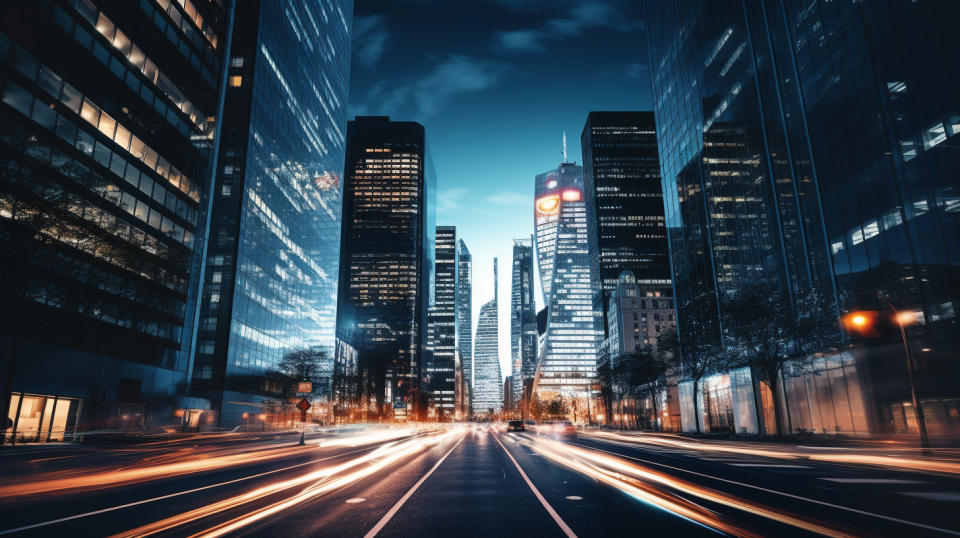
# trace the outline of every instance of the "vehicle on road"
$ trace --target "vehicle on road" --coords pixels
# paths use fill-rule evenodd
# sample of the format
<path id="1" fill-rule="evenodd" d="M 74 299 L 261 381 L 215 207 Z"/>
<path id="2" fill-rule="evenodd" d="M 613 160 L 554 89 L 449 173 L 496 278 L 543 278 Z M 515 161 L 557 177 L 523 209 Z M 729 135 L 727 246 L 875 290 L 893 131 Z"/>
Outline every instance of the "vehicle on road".
<path id="1" fill-rule="evenodd" d="M 523 421 L 519 420 L 510 420 L 508 424 L 506 431 L 509 432 L 521 432 L 526 431 L 525 425 L 524 425 Z"/>

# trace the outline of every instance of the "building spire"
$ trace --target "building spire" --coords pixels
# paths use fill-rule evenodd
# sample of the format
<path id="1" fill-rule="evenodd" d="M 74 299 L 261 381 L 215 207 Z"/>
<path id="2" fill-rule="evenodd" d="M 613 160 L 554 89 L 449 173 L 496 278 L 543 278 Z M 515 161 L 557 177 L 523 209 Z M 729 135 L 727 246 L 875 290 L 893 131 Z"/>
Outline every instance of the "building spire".
<path id="1" fill-rule="evenodd" d="M 562 161 L 563 163 L 567 163 L 567 146 L 566 135 L 565 131 L 563 131 L 562 140 Z"/>
<path id="2" fill-rule="evenodd" d="M 493 262 L 494 284 L 494 296 L 493 298 L 494 302 L 497 302 L 498 292 L 498 269 L 497 267 L 498 261 L 496 257 L 494 257 Z"/>

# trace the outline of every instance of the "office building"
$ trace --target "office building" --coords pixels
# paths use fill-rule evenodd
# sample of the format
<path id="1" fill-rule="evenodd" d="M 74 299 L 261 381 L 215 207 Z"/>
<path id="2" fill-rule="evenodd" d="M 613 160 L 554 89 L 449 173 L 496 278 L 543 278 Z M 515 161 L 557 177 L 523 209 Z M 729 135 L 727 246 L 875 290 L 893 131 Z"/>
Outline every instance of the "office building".
<path id="1" fill-rule="evenodd" d="M 880 1 L 865 3 L 789 2 L 661 2 L 648 5 L 647 17 L 652 87 L 680 337 L 718 339 L 724 325 L 723 299 L 750 283 L 766 282 L 784 289 L 785 306 L 796 315 L 810 315 L 809 305 L 831 320 L 856 309 L 912 311 L 919 322 L 906 329 L 911 345 L 922 354 L 915 377 L 932 434 L 957 431 L 960 426 L 954 407 L 958 393 L 952 380 L 960 310 L 960 203 L 956 150 L 960 125 L 960 74 L 941 67 L 953 64 L 950 22 L 960 15 L 958 4 Z M 814 356 L 790 366 L 784 380 L 787 425 L 795 429 L 846 433 L 916 431 L 899 330 L 886 341 L 856 346 L 851 352 L 831 353 L 828 361 Z M 832 400 L 831 413 L 810 413 Z M 831 378 L 830 388 L 810 389 Z"/>
<path id="2" fill-rule="evenodd" d="M 206 226 L 208 193 L 215 152 L 225 51 L 228 47 L 227 11 L 216 2 L 117 2 L 82 0 L 71 2 L 5 2 L 0 9 L 0 126 L 4 172 L 0 184 L 0 296 L 4 304 L 0 329 L 0 409 L 13 423 L 3 439 L 29 442 L 70 440 L 76 428 L 95 429 L 172 423 L 179 409 L 208 407 L 204 401 L 183 398 L 189 381 L 196 302 Z"/>
<path id="3" fill-rule="evenodd" d="M 531 238 L 514 239 L 513 252 L 513 264 L 511 288 L 511 322 L 510 333 L 512 397 L 512 401 L 508 400 L 504 403 L 515 404 L 522 396 L 523 379 L 533 379 L 536 367 L 537 345 L 536 310 L 534 292 L 533 246 Z"/>
<path id="4" fill-rule="evenodd" d="M 360 370 L 372 402 L 371 416 L 404 419 L 421 416 L 423 397 L 420 382 L 427 337 L 426 322 L 432 284 L 435 180 L 427 148 L 424 128 L 418 123 L 392 121 L 386 117 L 358 117 L 348 125 L 344 192 L 337 322 L 338 329 L 352 332 Z"/>
<path id="5" fill-rule="evenodd" d="M 471 402 L 474 415 L 479 415 L 498 412 L 503 408 L 503 381 L 499 359 L 499 328 L 497 292 L 498 287 L 497 278 L 497 259 L 494 257 L 494 295 L 492 299 L 481 307 L 477 325 L 474 353 L 474 383 Z"/>
<path id="6" fill-rule="evenodd" d="M 594 218 L 584 191 L 583 171 L 580 166 L 564 162 L 557 169 L 537 176 L 535 186 L 536 199 L 534 211 L 537 255 L 540 262 L 540 275 L 546 303 L 547 317 L 546 331 L 537 367 L 534 391 L 545 401 L 557 396 L 581 398 L 593 395 L 595 386 L 597 352 L 603 337 L 603 319 L 596 253 L 596 240 L 588 223 Z"/>
<path id="7" fill-rule="evenodd" d="M 437 226 L 435 238 L 435 272 L 434 303 L 430 310 L 429 331 L 432 359 L 425 369 L 424 378 L 427 384 L 425 388 L 432 408 L 437 417 L 453 418 L 455 408 L 457 345 L 457 313 L 456 309 L 458 266 L 456 226 Z"/>
<path id="8" fill-rule="evenodd" d="M 337 1 L 327 6 L 286 0 L 280 3 L 254 1 L 236 3 L 221 135 L 207 249 L 191 393 L 211 400 L 219 426 L 228 427 L 242 423 L 244 414 L 274 413 L 290 382 L 280 370 L 280 360 L 290 352 L 310 350 L 323 355 L 316 393 L 328 395 L 333 368 L 341 199 L 349 68 L 351 2 Z"/>
<path id="9" fill-rule="evenodd" d="M 468 402 L 473 384 L 473 350 L 472 289 L 472 257 L 464 241 L 460 239 L 457 244 L 458 271 L 457 292 L 457 345 L 461 358 L 464 383 L 467 390 L 466 397 Z"/>
<path id="10" fill-rule="evenodd" d="M 617 286 L 611 293 L 607 309 L 607 351 L 611 357 L 633 352 L 647 345 L 655 347 L 659 336 L 675 327 L 675 319 L 672 297 L 665 295 L 658 289 L 646 289 L 638 284 L 638 279 L 629 271 L 623 271 L 620 276 Z"/>
<path id="11" fill-rule="evenodd" d="M 671 286 L 660 171 L 657 149 L 657 134 L 653 112 L 631 111 L 601 112 L 589 112 L 581 137 L 581 143 L 586 191 L 594 210 L 599 258 L 600 281 L 603 288 L 605 305 L 624 270 L 634 274 L 638 285 L 667 294 Z"/>

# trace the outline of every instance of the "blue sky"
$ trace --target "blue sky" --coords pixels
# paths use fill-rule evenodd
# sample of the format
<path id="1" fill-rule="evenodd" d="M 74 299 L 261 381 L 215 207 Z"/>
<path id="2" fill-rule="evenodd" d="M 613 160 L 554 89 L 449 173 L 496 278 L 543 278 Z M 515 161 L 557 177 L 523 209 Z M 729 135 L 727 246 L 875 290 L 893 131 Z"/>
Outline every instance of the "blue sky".
<path id="1" fill-rule="evenodd" d="M 561 134 L 567 132 L 569 160 L 581 161 L 579 138 L 589 110 L 649 110 L 650 106 L 646 44 L 636 2 L 617 0 L 356 0 L 351 78 L 350 115 L 388 115 L 397 120 L 417 121 L 425 126 L 438 180 L 437 224 L 455 225 L 474 256 L 474 317 L 493 294 L 492 257 L 500 258 L 500 360 L 504 375 L 509 374 L 509 304 L 512 239 L 533 233 L 533 176 L 556 167 L 561 159 Z"/>

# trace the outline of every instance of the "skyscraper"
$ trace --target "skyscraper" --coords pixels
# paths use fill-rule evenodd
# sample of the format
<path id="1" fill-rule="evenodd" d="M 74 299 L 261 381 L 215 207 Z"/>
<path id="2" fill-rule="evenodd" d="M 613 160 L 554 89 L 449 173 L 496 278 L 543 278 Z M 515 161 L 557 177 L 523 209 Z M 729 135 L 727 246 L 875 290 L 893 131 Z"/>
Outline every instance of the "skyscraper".
<path id="1" fill-rule="evenodd" d="M 344 157 L 352 1 L 333 1 L 328 14 L 318 5 L 287 0 L 280 3 L 252 1 L 236 4 L 216 184 L 212 199 L 211 225 L 193 371 L 193 393 L 211 399 L 221 426 L 240 424 L 244 413 L 263 413 L 265 403 L 285 395 L 278 370 L 282 357 L 295 350 L 317 350 L 327 354 L 322 367 L 326 378 L 332 377 L 340 226 L 341 184 Z M 308 28 L 296 25 L 312 19 L 317 23 Z"/>
<path id="2" fill-rule="evenodd" d="M 68 439 L 79 423 L 108 427 L 172 422 L 175 409 L 208 407 L 205 402 L 181 398 L 189 380 L 192 336 L 207 216 L 207 203 L 220 111 L 228 13 L 218 2 L 198 2 L 185 13 L 178 3 L 84 1 L 5 3 L 0 8 L 0 124 L 3 173 L 0 182 L 0 298 L 3 302 L 0 327 L 0 411 L 14 420 L 17 439 L 40 441 Z"/>
<path id="3" fill-rule="evenodd" d="M 461 357 L 464 381 L 468 392 L 472 391 L 473 369 L 472 289 L 472 257 L 464 241 L 460 239 L 457 244 L 458 271 L 457 292 L 457 346 Z M 470 395 L 465 395 L 469 401 Z"/>
<path id="4" fill-rule="evenodd" d="M 533 256 L 532 238 L 514 239 L 513 252 L 513 266 L 511 288 L 511 330 L 510 334 L 512 395 L 513 401 L 508 403 L 513 404 L 521 398 L 524 379 L 533 379 L 536 367 L 537 345 L 536 311 L 534 295 Z"/>
<path id="5" fill-rule="evenodd" d="M 498 305 L 497 298 L 497 259 L 494 257 L 494 295 L 492 299 L 481 307 L 477 326 L 475 350 L 474 379 L 472 406 L 474 414 L 482 414 L 490 412 L 499 412 L 503 406 L 503 383 L 499 359 Z"/>
<path id="6" fill-rule="evenodd" d="M 395 122 L 386 117 L 359 117 L 348 124 L 337 320 L 337 329 L 352 333 L 360 369 L 367 384 L 366 391 L 377 404 L 371 413 L 408 419 L 417 404 L 424 348 L 426 344 L 426 322 L 433 268 L 434 194 L 435 183 L 423 126 L 412 122 Z"/>
<path id="7" fill-rule="evenodd" d="M 601 297 L 597 273 L 596 240 L 588 223 L 593 216 L 585 197 L 582 167 L 564 162 L 555 170 L 536 176 L 534 210 L 537 251 L 547 310 L 547 329 L 536 372 L 535 391 L 544 399 L 550 399 L 557 395 L 579 397 L 591 395 L 596 377 L 596 356 L 603 334 Z"/>
<path id="8" fill-rule="evenodd" d="M 931 416 L 944 417 L 941 401 L 957 397 L 956 384 L 948 382 L 951 360 L 942 350 L 956 349 L 960 308 L 960 225 L 957 141 L 960 134 L 960 75 L 940 67 L 952 64 L 949 22 L 960 16 L 957 3 L 908 3 L 882 0 L 868 3 L 788 2 L 651 2 L 647 15 L 653 100 L 660 137 L 659 149 L 681 341 L 704 334 L 717 339 L 726 317 L 722 299 L 755 282 L 768 282 L 783 289 L 784 303 L 796 315 L 809 314 L 808 303 L 835 320 L 839 313 L 860 308 L 911 311 L 925 321 L 906 329 L 913 346 L 926 351 L 916 374 L 920 397 L 938 409 Z M 806 413 L 793 415 L 793 427 L 849 432 L 858 431 L 898 432 L 913 428 L 906 417 L 913 410 L 898 331 L 888 344 L 857 348 L 855 361 L 849 353 L 836 355 L 816 373 L 850 389 L 833 392 L 835 412 L 817 417 L 812 427 Z M 792 371 L 786 390 L 790 405 L 806 405 L 800 370 Z M 852 413 L 848 404 L 866 402 L 871 411 Z M 872 380 L 861 396 L 859 378 Z M 811 294 L 825 299 L 811 304 Z"/>
<path id="9" fill-rule="evenodd" d="M 436 226 L 434 305 L 430 313 L 430 324 L 432 359 L 431 364 L 426 367 L 424 376 L 428 381 L 428 395 L 436 412 L 450 419 L 453 415 L 455 407 L 457 345 L 457 287 L 458 268 L 456 226 Z"/>
<path id="10" fill-rule="evenodd" d="M 668 247 L 664 222 L 663 198 L 657 149 L 657 134 L 653 112 L 590 112 L 581 136 L 586 191 L 596 217 L 600 278 L 604 293 L 604 305 L 617 285 L 620 274 L 628 270 L 634 274 L 638 285 L 644 288 L 661 292 L 666 295 L 671 286 Z"/>

